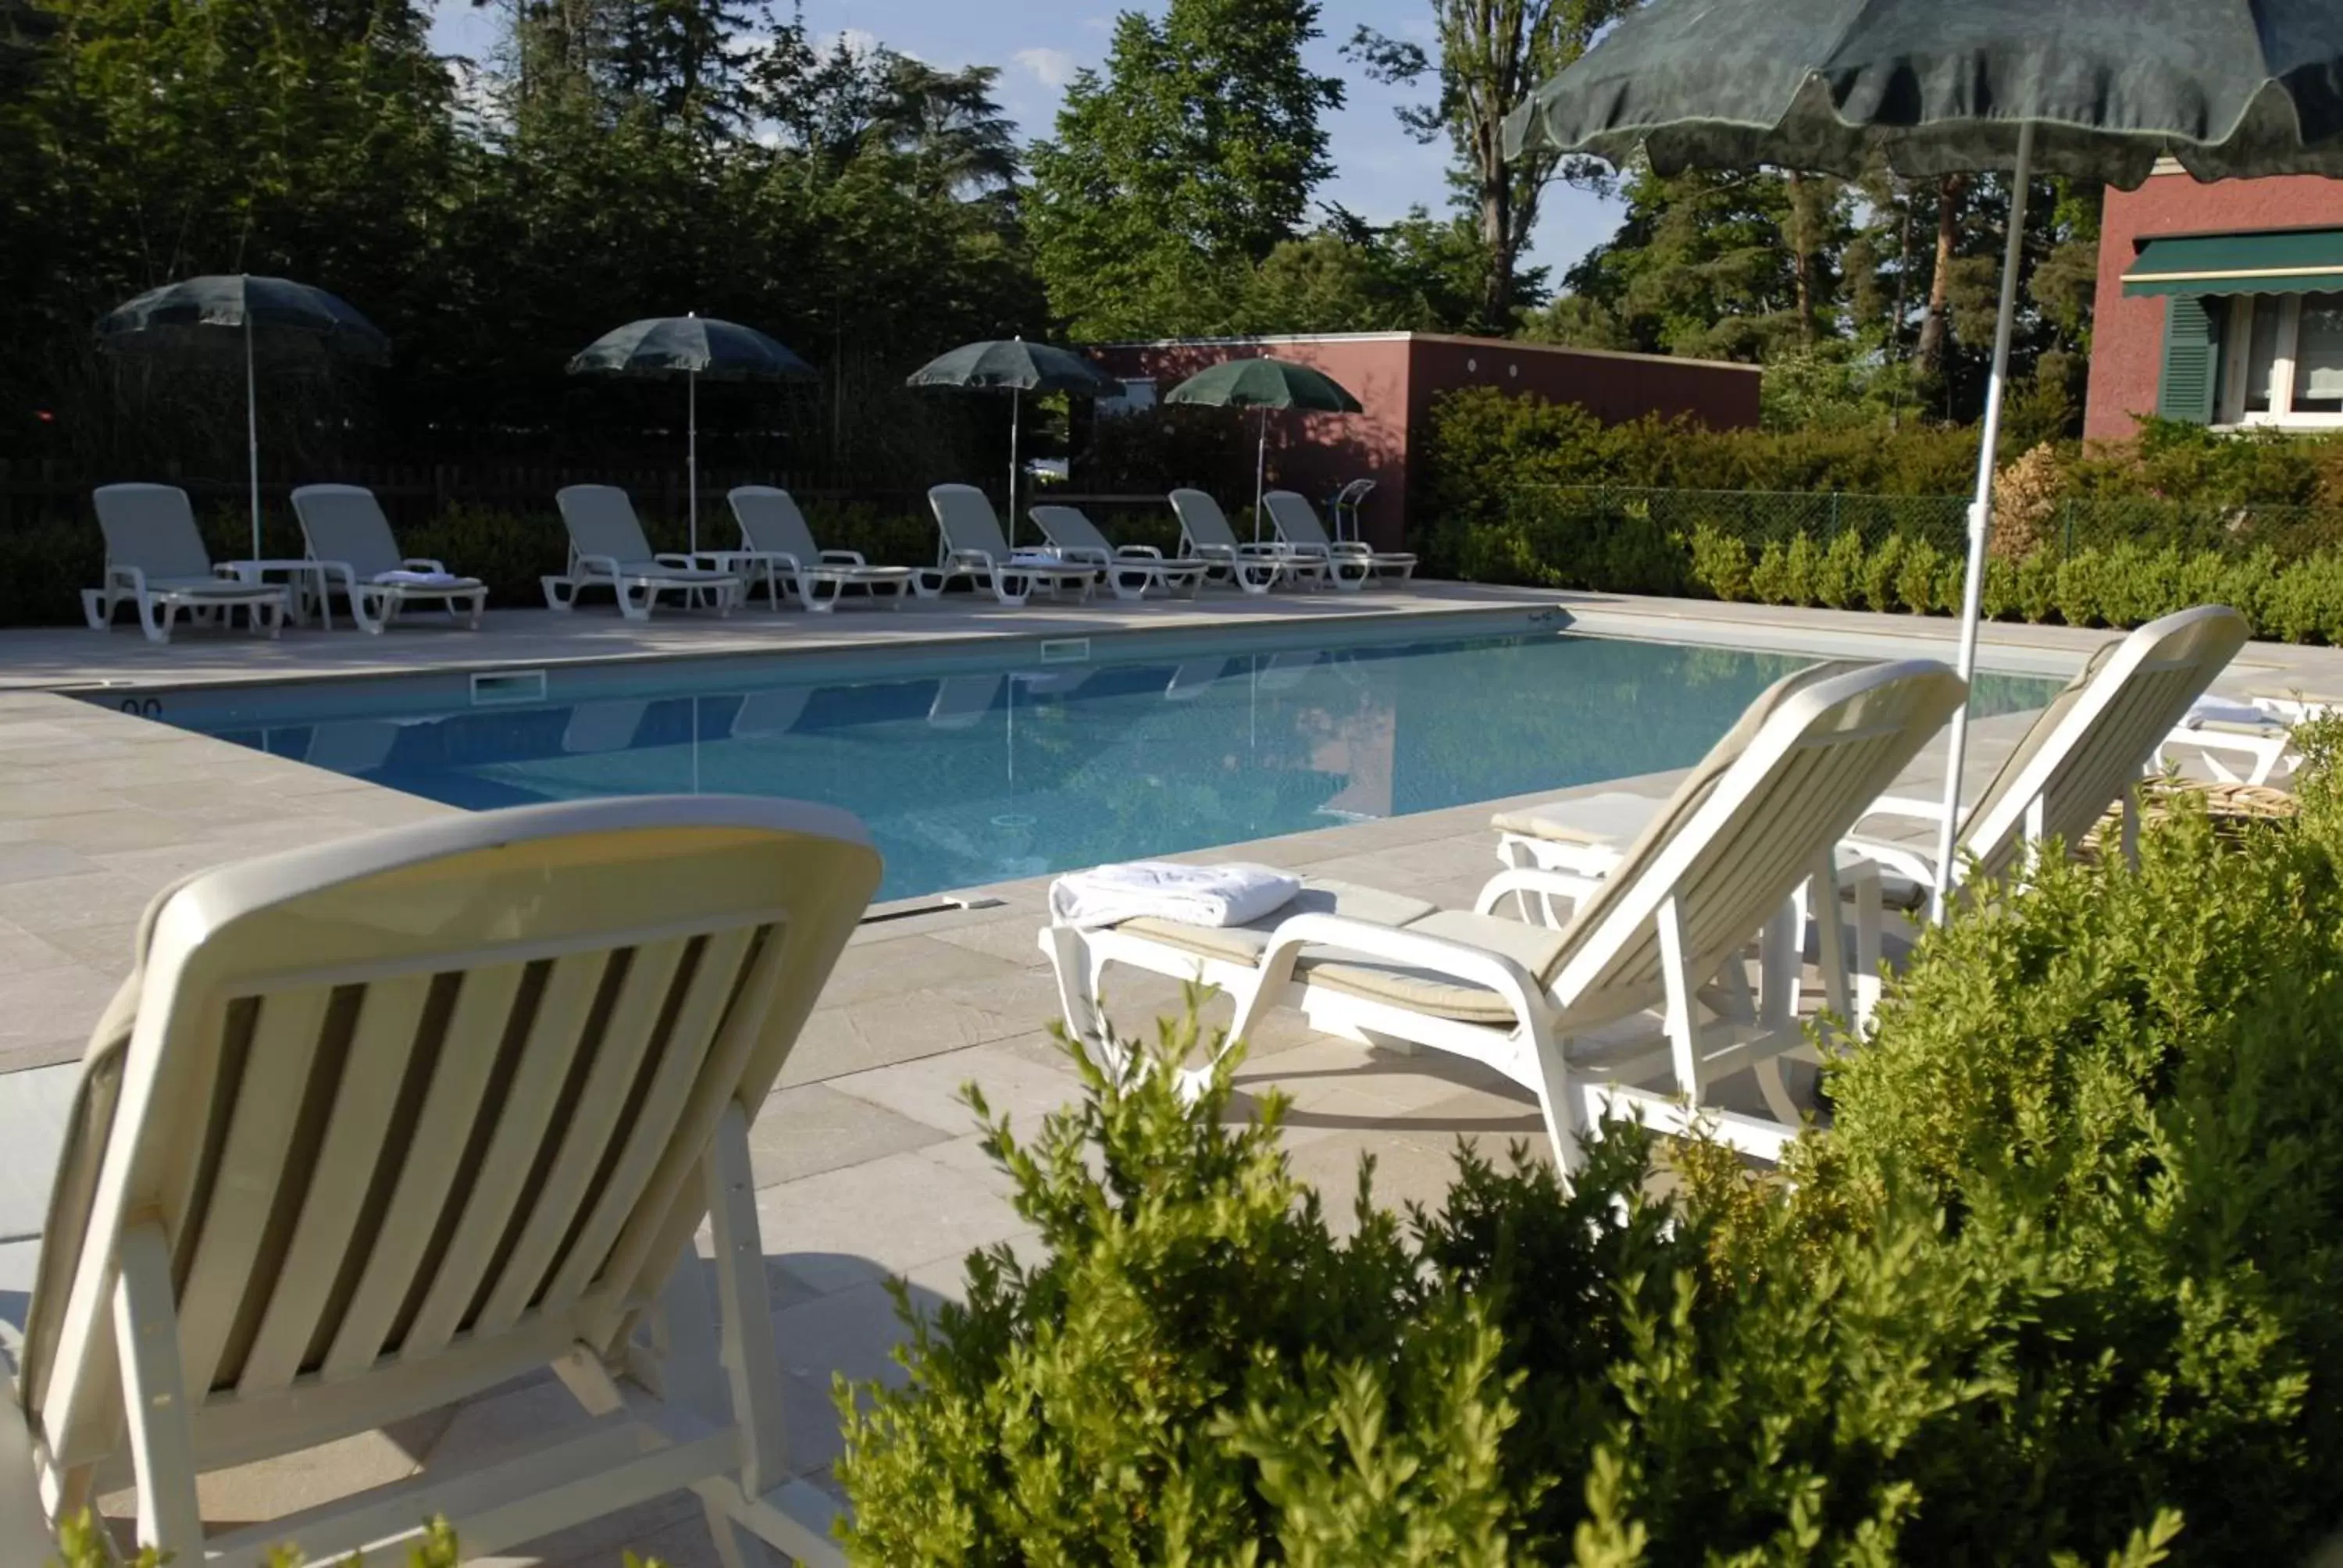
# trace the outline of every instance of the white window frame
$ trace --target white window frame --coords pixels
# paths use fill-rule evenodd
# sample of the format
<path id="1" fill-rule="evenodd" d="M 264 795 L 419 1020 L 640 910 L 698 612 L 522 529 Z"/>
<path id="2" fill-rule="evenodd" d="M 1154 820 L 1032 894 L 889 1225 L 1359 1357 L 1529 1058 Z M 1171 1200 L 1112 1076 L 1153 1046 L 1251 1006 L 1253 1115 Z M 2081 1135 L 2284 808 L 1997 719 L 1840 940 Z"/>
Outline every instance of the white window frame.
<path id="1" fill-rule="evenodd" d="M 2295 411 L 2292 406 L 2302 294 L 2236 295 L 2230 298 L 2221 344 L 2222 376 L 2214 424 L 2217 429 L 2274 427 L 2300 429 L 2343 429 L 2343 412 Z M 2244 407 L 2251 350 L 2251 328 L 2255 308 L 2265 303 L 2279 311 L 2270 409 L 2247 413 Z"/>

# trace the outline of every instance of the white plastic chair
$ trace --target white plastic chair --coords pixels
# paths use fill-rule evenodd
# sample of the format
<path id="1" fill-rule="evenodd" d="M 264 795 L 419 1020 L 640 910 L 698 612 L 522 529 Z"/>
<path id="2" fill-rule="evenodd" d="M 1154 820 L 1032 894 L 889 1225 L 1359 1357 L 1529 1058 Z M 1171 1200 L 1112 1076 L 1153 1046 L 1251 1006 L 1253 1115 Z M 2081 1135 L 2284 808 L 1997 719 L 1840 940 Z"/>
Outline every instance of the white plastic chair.
<path id="1" fill-rule="evenodd" d="M 478 630 L 485 608 L 488 588 L 478 579 L 453 576 L 438 559 L 403 557 L 376 497 L 367 487 L 342 485 L 316 485 L 296 487 L 291 498 L 311 558 L 321 563 L 329 587 L 338 581 L 357 622 L 367 632 L 379 635 L 408 603 L 438 603 L 451 620 L 465 613 L 470 629 Z"/>
<path id="2" fill-rule="evenodd" d="M 1213 569 L 1250 595 L 1264 595 L 1283 583 L 1313 588 L 1322 583 L 1326 568 L 1324 561 L 1298 557 L 1281 542 L 1240 543 L 1222 509 L 1209 493 L 1192 487 L 1171 490 L 1169 500 L 1182 526 L 1181 554 L 1211 561 Z"/>
<path id="3" fill-rule="evenodd" d="M 729 490 L 728 499 L 742 537 L 740 548 L 729 551 L 703 551 L 691 558 L 717 569 L 737 573 L 751 585 L 762 578 L 770 607 L 778 610 L 786 587 L 809 612 L 834 611 L 847 588 L 855 587 L 897 608 L 912 589 L 916 575 L 911 568 L 870 565 L 859 551 L 819 548 L 801 510 L 787 489 L 766 486 L 743 486 Z"/>
<path id="4" fill-rule="evenodd" d="M 280 634 L 289 606 L 287 588 L 239 582 L 218 575 L 203 542 L 186 491 L 176 487 L 136 482 L 99 487 L 92 496 L 106 548 L 101 587 L 82 591 L 85 618 L 94 629 L 109 630 L 116 609 L 125 602 L 134 603 L 147 640 L 167 644 L 180 610 L 187 610 L 197 622 L 229 618 L 237 608 L 245 611 L 250 628 L 273 638 Z"/>
<path id="5" fill-rule="evenodd" d="M 920 578 L 917 589 L 923 597 L 936 597 L 954 579 L 968 579 L 1005 605 L 1023 606 L 1036 588 L 1056 595 L 1071 591 L 1084 600 L 1103 573 L 1099 567 L 1037 554 L 1013 552 L 986 495 L 974 486 L 950 484 L 931 487 L 928 494 L 940 532 L 939 567 Z"/>
<path id="6" fill-rule="evenodd" d="M 441 819 L 201 873 L 157 899 L 138 933 L 138 965 L 94 1033 L 55 1183 L 20 1356 L 0 1416 L 0 1453 L 30 1460 L 44 1518 L 25 1519 L 24 1488 L 0 1488 L 5 1539 L 17 1543 L 114 1487 L 136 1489 L 138 1540 L 187 1562 L 245 1562 L 289 1538 L 320 1562 L 361 1547 L 382 1556 L 438 1513 L 481 1554 L 685 1487 L 699 1494 L 730 1568 L 762 1537 L 802 1560 L 838 1562 L 828 1497 L 789 1475 L 746 1131 L 880 879 L 880 858 L 852 818 L 825 807 L 768 799 L 656 797 L 568 803 Z M 298 1452 L 444 1406 L 549 1367 L 582 1404 L 585 1420 L 530 1437 L 451 1475 L 424 1475 L 263 1523 L 206 1537 L 197 1503 L 198 1473 Z M 692 1236 L 712 1222 L 717 1308 L 709 1311 Z"/>
<path id="7" fill-rule="evenodd" d="M 1412 553 L 1377 551 L 1362 543 L 1331 541 L 1307 498 L 1289 490 L 1275 490 L 1265 494 L 1262 504 L 1286 548 L 1300 558 L 1322 559 L 1337 588 L 1354 592 L 1373 581 L 1402 581 L 1411 577 L 1418 560 Z"/>
<path id="8" fill-rule="evenodd" d="M 1029 515 L 1064 560 L 1103 568 L 1107 580 L 1118 599 L 1139 599 L 1156 588 L 1174 597 L 1194 597 L 1212 566 L 1202 558 L 1169 558 L 1151 546 L 1112 546 L 1081 509 L 1064 505 L 1038 505 L 1029 508 Z"/>
<path id="9" fill-rule="evenodd" d="M 660 594 L 673 594 L 689 606 L 709 600 L 722 617 L 729 614 L 743 595 L 744 584 L 736 573 L 694 567 L 689 555 L 653 553 L 626 492 L 611 486 L 577 485 L 559 489 L 556 499 L 570 539 L 568 572 L 540 578 L 549 608 L 565 613 L 574 609 L 578 594 L 588 587 L 611 587 L 622 616 L 628 619 L 648 620 Z"/>

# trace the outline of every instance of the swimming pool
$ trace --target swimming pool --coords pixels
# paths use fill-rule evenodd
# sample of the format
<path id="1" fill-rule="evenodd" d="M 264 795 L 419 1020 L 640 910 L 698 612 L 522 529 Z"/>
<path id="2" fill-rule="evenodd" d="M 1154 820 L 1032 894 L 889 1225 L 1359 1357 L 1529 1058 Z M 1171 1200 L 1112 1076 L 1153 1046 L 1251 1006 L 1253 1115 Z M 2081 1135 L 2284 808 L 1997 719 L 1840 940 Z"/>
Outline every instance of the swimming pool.
<path id="1" fill-rule="evenodd" d="M 325 684 L 149 706 L 164 720 L 467 809 L 620 794 L 722 791 L 808 798 L 847 807 L 867 822 L 888 861 L 882 897 L 896 898 L 1674 769 L 1693 763 L 1764 687 L 1811 658 L 1545 633 L 1323 648 L 1051 664 L 1029 645 L 1016 662 L 808 682 L 782 679 L 774 663 L 663 674 L 566 678 L 557 701 L 533 700 L 527 682 L 472 688 L 471 705 L 397 683 L 360 697 Z M 1980 713 L 2040 706 L 2056 682 L 1989 674 L 1979 680 Z"/>

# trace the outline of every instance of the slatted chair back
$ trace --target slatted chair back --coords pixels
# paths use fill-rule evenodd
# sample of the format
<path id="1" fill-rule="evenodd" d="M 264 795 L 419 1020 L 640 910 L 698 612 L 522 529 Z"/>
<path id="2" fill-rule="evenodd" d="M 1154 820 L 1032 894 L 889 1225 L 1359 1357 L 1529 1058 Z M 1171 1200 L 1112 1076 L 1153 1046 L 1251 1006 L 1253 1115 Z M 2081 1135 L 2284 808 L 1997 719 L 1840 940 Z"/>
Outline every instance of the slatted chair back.
<path id="1" fill-rule="evenodd" d="M 1273 490 L 1263 496 L 1263 504 L 1272 526 L 1287 547 L 1315 553 L 1328 553 L 1332 548 L 1329 537 L 1307 498 L 1289 490 Z"/>
<path id="2" fill-rule="evenodd" d="M 937 520 L 946 554 L 961 553 L 984 556 L 1003 563 L 1011 558 L 1011 548 L 987 496 L 976 487 L 955 484 L 932 486 L 928 494 Z"/>
<path id="3" fill-rule="evenodd" d="M 383 574 L 399 570 L 404 562 L 392 530 L 374 494 L 367 487 L 345 485 L 313 485 L 296 487 L 291 498 L 312 559 L 348 565 L 361 583 L 372 581 Z"/>
<path id="4" fill-rule="evenodd" d="M 569 538 L 572 564 L 580 557 L 607 557 L 625 566 L 654 561 L 654 554 L 627 493 L 619 487 L 602 485 L 574 485 L 557 491 L 557 502 Z"/>
<path id="5" fill-rule="evenodd" d="M 1968 813 L 1957 841 L 1958 851 L 1975 858 L 1975 869 L 1956 875 L 1989 878 L 2008 871 L 2027 843 L 2053 837 L 2074 848 L 2125 791 L 2137 786 L 2157 748 L 2248 639 L 2251 632 L 2242 615 L 2224 606 L 2200 606 L 2159 618 L 2102 648 L 2081 673 L 2046 707 Z"/>
<path id="6" fill-rule="evenodd" d="M 1823 664 L 1778 681 L 1694 769 L 1577 913 L 1568 940 L 1544 977 L 1558 1006 L 1577 1028 L 1640 1011 L 1665 995 L 1670 947 L 1682 956 L 1681 972 L 1696 982 L 1716 972 L 1827 859 L 1835 843 L 1945 722 L 1962 699 L 1965 686 L 1950 669 L 1931 660 L 1871 665 Z"/>
<path id="7" fill-rule="evenodd" d="M 124 1389 L 183 1392 L 185 1456 L 199 1470 L 297 1449 L 442 1405 L 587 1346 L 618 1354 L 709 1210 L 704 1160 L 729 1107 L 752 1114 L 771 1087 L 822 982 L 878 884 L 880 859 L 854 819 L 828 808 L 769 799 L 666 797 L 574 802 L 435 821 L 209 871 L 158 899 L 141 931 L 140 965 L 93 1040 L 30 1309 L 19 1391 L 50 1462 L 63 1471 L 112 1455 L 125 1440 Z"/>
<path id="8" fill-rule="evenodd" d="M 1100 554 L 1111 560 L 1116 553 L 1111 544 L 1081 509 L 1070 506 L 1051 504 L 1031 507 L 1027 513 L 1054 547 Z"/>
<path id="9" fill-rule="evenodd" d="M 1169 499 L 1182 528 L 1186 548 L 1201 553 L 1233 556 L 1240 545 L 1233 529 L 1215 498 L 1207 492 L 1191 487 L 1171 490 Z"/>
<path id="10" fill-rule="evenodd" d="M 790 555 L 801 566 L 811 567 L 820 561 L 820 549 L 800 508 L 788 490 L 766 486 L 744 486 L 732 488 L 727 497 L 742 535 L 742 548 L 752 553 Z"/>
<path id="11" fill-rule="evenodd" d="M 146 483 L 125 483 L 98 487 L 92 495 L 105 542 L 107 568 L 137 568 L 152 583 L 214 578 L 212 562 L 198 528 L 186 491 L 178 487 Z"/>

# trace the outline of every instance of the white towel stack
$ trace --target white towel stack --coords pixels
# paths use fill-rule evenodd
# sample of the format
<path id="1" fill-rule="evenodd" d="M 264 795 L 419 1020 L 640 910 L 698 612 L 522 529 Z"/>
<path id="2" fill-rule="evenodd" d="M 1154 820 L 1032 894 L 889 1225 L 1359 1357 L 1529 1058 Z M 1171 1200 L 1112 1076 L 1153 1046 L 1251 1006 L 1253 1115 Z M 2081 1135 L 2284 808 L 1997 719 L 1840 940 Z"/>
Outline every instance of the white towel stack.
<path id="1" fill-rule="evenodd" d="M 1051 910 L 1057 924 L 1084 929 L 1110 926 L 1127 920 L 1149 917 L 1208 927 L 1239 926 L 1275 911 L 1300 892 L 1301 879 L 1262 865 L 1235 864 L 1200 867 L 1153 860 L 1106 865 L 1056 879 L 1050 890 Z"/>
<path id="2" fill-rule="evenodd" d="M 468 580 L 452 573 L 397 569 L 377 573 L 372 579 L 375 584 L 387 586 L 410 586 L 425 588 L 451 587 Z"/>
<path id="3" fill-rule="evenodd" d="M 2182 727 L 2197 729 L 2209 723 L 2238 728 L 2280 729 L 2286 728 L 2284 721 L 2272 714 L 2247 704 L 2205 695 L 2193 703 L 2182 719 Z"/>

